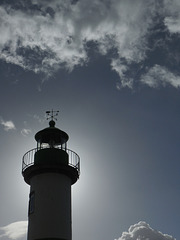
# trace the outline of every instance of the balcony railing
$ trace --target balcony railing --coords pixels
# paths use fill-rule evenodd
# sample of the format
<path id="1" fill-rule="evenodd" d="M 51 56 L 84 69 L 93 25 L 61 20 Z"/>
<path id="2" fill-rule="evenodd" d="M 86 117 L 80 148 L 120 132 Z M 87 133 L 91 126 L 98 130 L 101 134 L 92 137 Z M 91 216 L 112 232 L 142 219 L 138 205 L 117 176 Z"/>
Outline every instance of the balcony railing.
<path id="1" fill-rule="evenodd" d="M 36 148 L 35 148 L 31 150 L 24 154 L 26 155 L 23 156 L 22 163 L 22 172 L 23 174 L 25 170 L 29 167 L 33 165 L 34 165 L 34 156 L 37 151 L 40 151 Z M 69 156 L 68 163 L 69 166 L 73 167 L 78 171 L 78 175 L 80 175 L 80 158 L 78 154 L 73 151 L 69 149 L 64 150 L 66 151 Z"/>

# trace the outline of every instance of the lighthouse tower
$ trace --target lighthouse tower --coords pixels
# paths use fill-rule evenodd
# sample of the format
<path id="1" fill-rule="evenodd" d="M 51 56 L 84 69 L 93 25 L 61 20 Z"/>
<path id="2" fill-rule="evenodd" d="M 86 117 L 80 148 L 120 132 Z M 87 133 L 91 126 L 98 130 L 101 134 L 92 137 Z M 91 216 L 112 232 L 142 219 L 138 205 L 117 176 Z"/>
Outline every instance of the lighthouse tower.
<path id="1" fill-rule="evenodd" d="M 22 172 L 25 182 L 30 185 L 28 220 L 28 240 L 72 240 L 71 219 L 71 185 L 75 183 L 79 177 L 80 171 L 80 158 L 76 153 L 68 149 L 67 148 L 68 135 L 63 131 L 55 127 L 55 118 L 56 112 L 52 110 L 47 112 L 50 117 L 49 127 L 46 128 L 36 133 L 35 138 L 37 142 L 37 147 L 27 152 L 23 157 Z"/>

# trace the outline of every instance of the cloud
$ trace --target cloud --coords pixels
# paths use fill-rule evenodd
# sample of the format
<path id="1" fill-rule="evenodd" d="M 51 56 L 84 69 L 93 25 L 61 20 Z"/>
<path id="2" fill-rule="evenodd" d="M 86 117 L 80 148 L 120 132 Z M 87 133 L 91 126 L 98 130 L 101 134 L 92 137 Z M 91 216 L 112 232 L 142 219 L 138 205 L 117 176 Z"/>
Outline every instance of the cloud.
<path id="1" fill-rule="evenodd" d="M 174 1 L 165 0 L 165 10 L 167 14 L 167 15 L 164 20 L 164 22 L 168 29 L 171 33 L 180 33 L 180 4 L 179 0 L 172 0 Z"/>
<path id="2" fill-rule="evenodd" d="M 38 0 L 18 0 L 16 1 L 3 1 L 0 5 L 0 31 L 1 35 L 0 44 L 0 59 L 9 63 L 17 65 L 25 69 L 34 71 L 36 73 L 43 73 L 48 77 L 60 68 L 64 68 L 71 72 L 76 66 L 82 66 L 88 63 L 90 56 L 88 55 L 89 43 L 93 43 L 94 48 L 99 54 L 108 56 L 111 60 L 111 67 L 119 76 L 121 82 L 117 84 L 118 88 L 126 87 L 133 88 L 136 82 L 136 73 L 131 71 L 132 65 L 136 65 L 139 80 L 144 73 L 140 70 L 150 66 L 150 61 L 157 65 L 161 65 L 164 69 L 168 65 L 161 59 L 162 65 L 155 58 L 150 60 L 152 53 L 161 47 L 166 49 L 166 58 L 171 54 L 167 44 L 171 42 L 171 38 L 164 37 L 164 33 L 180 33 L 180 7 L 179 0 L 164 0 L 160 1 L 152 0 L 145 1 L 141 0 L 96 0 L 92 1 L 84 0 L 79 0 L 75 1 L 71 0 L 64 1 L 54 0 L 48 1 Z M 154 87 L 156 84 L 148 85 Z M 176 83 L 171 85 L 176 87 Z"/>
<path id="3" fill-rule="evenodd" d="M 128 68 L 129 67 L 120 60 L 121 59 L 112 59 L 111 64 L 112 70 L 115 70 L 117 72 L 121 79 L 121 83 L 118 82 L 116 87 L 120 90 L 122 87 L 126 87 L 133 88 L 133 80 L 132 78 L 128 78 L 126 72 L 127 74 Z"/>
<path id="4" fill-rule="evenodd" d="M 40 1 L 38 6 L 34 0 L 32 3 L 18 1 L 20 8 L 16 6 L 3 4 L 0 8 L 0 18 L 1 22 L 0 27 L 0 32 L 3 32 L 3 36 L 0 41 L 1 60 L 2 58 L 7 62 L 15 64 L 27 69 L 32 70 L 35 72 L 44 72 L 48 73 L 51 69 L 55 70 L 62 65 L 70 70 L 75 66 L 86 60 L 86 54 L 82 46 L 82 42 L 80 45 L 75 41 L 71 41 L 71 35 L 73 35 L 73 27 L 71 17 L 71 4 L 58 4 L 52 3 L 56 11 L 56 15 L 51 16 L 47 9 L 47 8 L 54 12 L 53 8 L 49 8 L 47 4 Z M 67 6 L 69 6 L 70 19 L 68 20 Z M 22 8 L 24 4 L 26 8 Z"/>
<path id="5" fill-rule="evenodd" d="M 154 0 L 150 0 L 147 2 L 140 0 L 131 1 L 131 0 L 122 1 L 116 0 L 111 1 L 109 0 L 102 1 L 98 0 L 92 1 L 84 0 L 80 0 L 73 4 L 72 1 L 60 1 L 56 0 L 50 1 L 21 1 L 19 0 L 15 3 L 8 4 L 3 2 L 0 7 L 0 30 L 3 34 L 0 40 L 0 57 L 7 62 L 15 64 L 35 72 L 47 72 L 63 67 L 72 70 L 75 66 L 84 64 L 88 61 L 87 50 L 87 43 L 92 41 L 96 44 L 98 49 L 101 54 L 107 54 L 110 49 L 116 49 L 117 55 L 124 58 L 128 61 L 140 61 L 145 58 L 146 44 L 146 34 L 152 22 L 151 18 L 154 13 L 156 5 Z M 147 14 L 149 14 L 149 18 L 146 18 Z"/>
<path id="6" fill-rule="evenodd" d="M 180 86 L 180 76 L 178 76 L 174 74 L 164 67 L 157 65 L 156 65 L 149 69 L 149 70 L 146 74 L 142 75 L 141 79 L 140 81 L 145 84 L 149 86 L 150 87 L 156 88 L 161 86 L 165 87 L 166 85 L 170 85 L 176 88 L 179 88 Z"/>
<path id="7" fill-rule="evenodd" d="M 26 137 L 26 136 L 32 132 L 30 129 L 27 129 L 25 128 L 21 130 L 21 134 Z"/>
<path id="8" fill-rule="evenodd" d="M 13 130 L 17 129 L 16 128 L 14 124 L 11 120 L 7 121 L 4 121 L 1 117 L 0 119 L 0 123 L 4 128 L 5 131 Z"/>
<path id="9" fill-rule="evenodd" d="M 177 240 L 171 236 L 160 232 L 151 228 L 150 225 L 145 222 L 142 221 L 138 223 L 131 226 L 130 227 L 128 230 L 128 232 L 123 232 L 121 237 L 116 240 L 119 240 L 166 240 Z M 3 227 L 0 227 L 0 232 L 3 232 L 0 234 L 0 238 L 6 237 L 6 238 L 14 240 L 22 238 L 22 237 L 25 238 L 27 232 L 27 228 L 28 222 L 26 221 L 17 221 L 19 222 L 15 222 Z"/>
<path id="10" fill-rule="evenodd" d="M 165 25 L 167 26 L 169 31 L 172 33 L 179 33 L 180 31 L 180 18 L 176 19 L 178 18 L 170 17 L 166 17 L 164 21 Z"/>
<path id="11" fill-rule="evenodd" d="M 44 118 L 48 116 L 46 116 L 43 118 L 42 119 L 39 115 L 35 114 L 34 113 L 33 118 L 39 122 L 40 123 L 44 123 L 44 122 L 46 118 Z"/>
<path id="12" fill-rule="evenodd" d="M 158 231 L 153 229 L 145 222 L 142 221 L 134 225 L 130 226 L 128 232 L 123 232 L 121 237 L 117 240 L 177 240 L 171 236 L 162 233 Z"/>
<path id="13" fill-rule="evenodd" d="M 28 225 L 27 221 L 17 221 L 19 222 L 15 222 L 3 227 L 0 227 L 0 232 L 3 232 L 0 234 L 0 238 L 6 237 L 6 239 L 8 238 L 13 240 L 21 238 L 26 236 L 27 228 L 27 223 Z"/>

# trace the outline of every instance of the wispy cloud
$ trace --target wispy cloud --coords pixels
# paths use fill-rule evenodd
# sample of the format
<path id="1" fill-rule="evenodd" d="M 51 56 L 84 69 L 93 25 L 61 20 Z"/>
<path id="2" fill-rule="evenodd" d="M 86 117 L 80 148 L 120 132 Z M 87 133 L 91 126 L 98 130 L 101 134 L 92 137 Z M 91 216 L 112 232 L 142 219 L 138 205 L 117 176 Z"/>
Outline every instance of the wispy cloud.
<path id="1" fill-rule="evenodd" d="M 141 76 L 141 82 L 149 86 L 150 87 L 156 88 L 162 86 L 170 85 L 176 88 L 179 88 L 180 86 L 180 76 L 178 76 L 169 71 L 167 68 L 157 65 L 156 65 L 149 69 L 147 73 Z"/>
<path id="2" fill-rule="evenodd" d="M 46 118 L 41 118 L 39 115 L 35 114 L 34 113 L 33 118 L 39 122 L 39 123 L 43 123 L 45 120 L 44 119 Z"/>
<path id="3" fill-rule="evenodd" d="M 151 228 L 150 225 L 145 222 L 142 221 L 134 225 L 130 226 L 128 232 L 123 232 L 121 237 L 118 240 L 153 240 L 177 240 L 170 235 L 164 234 L 158 231 Z"/>
<path id="4" fill-rule="evenodd" d="M 152 21 L 151 19 L 155 6 L 154 1 L 150 0 L 149 3 L 144 2 L 143 5 L 141 0 L 132 1 L 128 0 L 124 1 L 103 1 L 97 0 L 95 4 L 86 0 L 80 0 L 75 4 L 71 4 L 71 1 L 62 2 L 53 0 L 51 4 L 43 1 L 39 1 L 38 11 L 25 11 L 26 8 L 15 8 L 12 3 L 10 8 L 2 5 L 0 9 L 2 23 L 0 28 L 4 33 L 1 43 L 2 57 L 8 61 L 17 64 L 26 68 L 32 68 L 34 71 L 45 70 L 45 67 L 57 67 L 63 64 L 70 70 L 77 65 L 82 64 L 87 61 L 86 43 L 91 41 L 96 42 L 100 52 L 105 55 L 112 48 L 116 48 L 121 57 L 125 57 L 129 61 L 135 60 L 139 61 L 145 57 L 146 41 L 145 36 Z M 32 1 L 29 7 L 37 8 L 37 1 Z M 33 56 L 36 56 L 41 62 L 33 64 Z M 24 54 L 27 50 L 33 50 L 35 54 Z M 149 13 L 150 19 L 146 18 L 146 13 Z M 27 5 L 27 2 L 22 3 Z"/>
<path id="5" fill-rule="evenodd" d="M 4 121 L 0 116 L 0 123 L 4 128 L 5 131 L 14 130 L 16 129 L 15 124 L 14 125 L 13 121 L 9 120 L 10 121 Z"/>
<path id="6" fill-rule="evenodd" d="M 0 238 L 4 238 L 3 237 L 14 240 L 19 239 L 26 236 L 27 230 L 27 221 L 17 221 L 19 222 L 15 222 L 3 227 L 0 227 Z"/>
<path id="7" fill-rule="evenodd" d="M 32 132 L 30 129 L 27 129 L 25 128 L 21 130 L 21 134 L 26 137 L 26 136 Z"/>
<path id="8" fill-rule="evenodd" d="M 168 13 L 166 17 L 165 15 L 164 22 L 168 29 L 171 33 L 180 33 L 180 4 L 179 0 L 174 0 L 172 1 L 168 0 L 164 0 L 165 5 L 164 3 L 165 8 L 164 9 L 166 13 Z"/>
<path id="9" fill-rule="evenodd" d="M 69 0 L 65 1 L 54 0 L 50 1 L 39 0 L 23 1 L 18 0 L 9 4 L 4 1 L 0 5 L 0 31 L 1 35 L 0 44 L 0 58 L 8 63 L 15 64 L 25 69 L 31 70 L 37 73 L 42 72 L 49 76 L 53 72 L 61 68 L 65 68 L 71 71 L 77 66 L 81 66 L 88 62 L 90 56 L 88 55 L 89 43 L 93 42 L 99 54 L 106 55 L 111 59 L 111 67 L 119 75 L 120 81 L 117 88 L 126 87 L 132 88 L 137 81 L 136 74 L 131 69 L 132 65 L 136 63 L 136 70 L 149 64 L 151 52 L 156 50 L 160 43 L 166 48 L 166 57 L 168 58 L 169 52 L 166 41 L 171 41 L 162 35 L 167 31 L 170 33 L 180 33 L 179 22 L 180 24 L 180 5 L 178 0 L 171 1 L 167 0 L 158 1 L 154 0 L 143 1 L 141 0 L 123 0 L 103 1 L 99 0 L 93 1 L 83 0 L 73 1 Z M 154 65 L 161 65 L 154 57 Z M 163 67 L 167 67 L 165 62 L 161 59 Z M 154 43 L 152 40 L 153 34 L 156 34 Z M 176 83 L 171 86 L 177 87 Z M 138 78 L 141 79 L 142 72 Z M 155 83 L 150 86 L 155 86 Z"/>
<path id="10" fill-rule="evenodd" d="M 51 69 L 55 70 L 61 67 L 65 67 L 71 71 L 75 66 L 84 64 L 88 60 L 87 51 L 87 43 L 92 41 L 96 44 L 98 49 L 101 54 L 105 55 L 112 49 L 116 49 L 116 55 L 120 58 L 125 58 L 128 62 L 135 61 L 140 61 L 145 58 L 147 46 L 146 35 L 152 23 L 152 19 L 156 11 L 156 0 L 145 1 L 137 0 L 133 1 L 129 0 L 123 1 L 116 0 L 112 1 L 103 1 L 97 0 L 96 2 L 85 0 L 80 0 L 73 4 L 71 0 L 65 1 L 52 0 L 51 2 L 39 0 L 23 1 L 18 0 L 17 3 L 6 4 L 2 4 L 0 8 L 0 32 L 4 32 L 0 41 L 0 46 L 1 58 L 8 62 L 16 64 L 26 69 L 30 69 L 36 72 L 43 71 L 48 73 Z"/>
<path id="11" fill-rule="evenodd" d="M 126 87 L 133 88 L 133 79 L 131 77 L 127 77 L 128 66 L 125 64 L 119 59 L 112 59 L 111 64 L 112 70 L 115 70 L 117 72 L 121 79 L 121 83 L 118 82 L 117 85 L 117 89 L 119 89 L 119 91 L 122 87 Z"/>
<path id="12" fill-rule="evenodd" d="M 179 33 L 180 31 L 180 18 L 170 17 L 166 17 L 164 21 L 165 24 L 168 28 L 171 33 Z"/>

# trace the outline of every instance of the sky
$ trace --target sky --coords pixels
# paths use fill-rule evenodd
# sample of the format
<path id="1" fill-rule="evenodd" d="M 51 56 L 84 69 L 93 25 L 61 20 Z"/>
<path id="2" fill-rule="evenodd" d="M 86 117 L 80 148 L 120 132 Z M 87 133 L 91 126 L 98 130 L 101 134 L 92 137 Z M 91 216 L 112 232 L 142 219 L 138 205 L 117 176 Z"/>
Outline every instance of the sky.
<path id="1" fill-rule="evenodd" d="M 51 109 L 60 110 L 56 126 L 69 134 L 68 148 L 78 153 L 81 159 L 81 172 L 80 179 L 72 188 L 72 206 L 73 240 L 90 240 L 94 239 L 111 240 L 171 240 L 180 239 L 179 217 L 180 187 L 180 147 L 180 33 L 180 0 L 91 0 L 16 0 L 0 0 L 0 142 L 0 240 L 22 240 L 26 239 L 29 186 L 25 183 L 21 174 L 22 158 L 25 153 L 36 146 L 34 134 L 49 125 L 44 112 Z"/>

